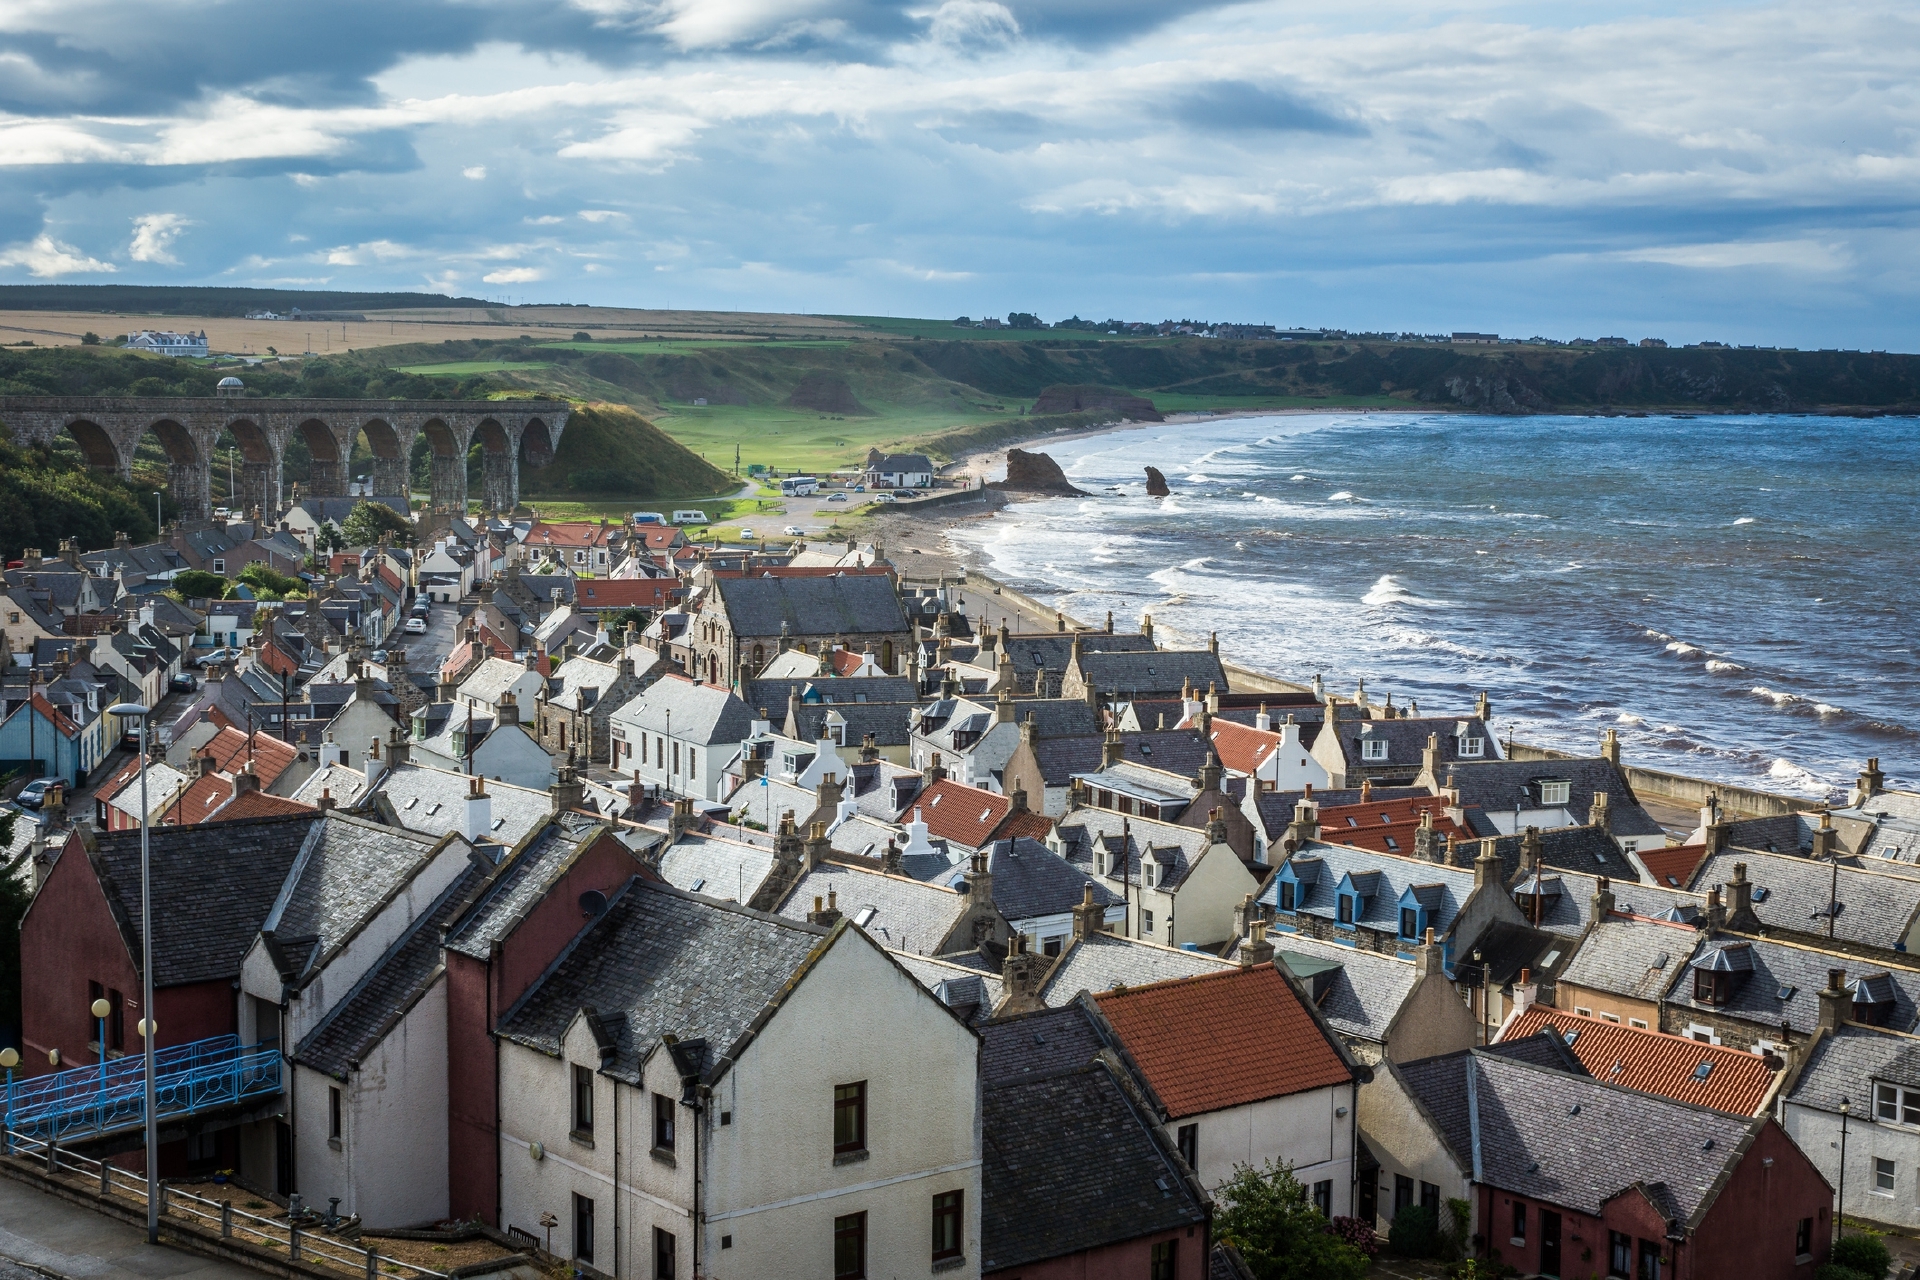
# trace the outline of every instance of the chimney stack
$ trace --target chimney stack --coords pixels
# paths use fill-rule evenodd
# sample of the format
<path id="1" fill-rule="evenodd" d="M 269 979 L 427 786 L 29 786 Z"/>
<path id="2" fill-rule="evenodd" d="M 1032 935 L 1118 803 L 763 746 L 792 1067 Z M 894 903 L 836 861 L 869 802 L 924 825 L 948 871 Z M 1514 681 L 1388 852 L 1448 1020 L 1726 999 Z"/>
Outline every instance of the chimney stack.
<path id="1" fill-rule="evenodd" d="M 931 754 L 930 761 L 923 772 L 925 785 L 930 787 L 936 783 L 945 779 L 948 775 L 942 763 L 941 753 L 935 752 Z"/>
<path id="2" fill-rule="evenodd" d="M 823 904 L 821 898 L 816 895 L 814 902 L 814 908 L 807 916 L 810 923 L 831 928 L 842 918 L 837 908 L 837 891 L 830 889 Z"/>
<path id="3" fill-rule="evenodd" d="M 1609 793 L 1603 790 L 1596 789 L 1591 800 L 1588 817 L 1588 825 L 1598 828 L 1611 835 L 1612 824 Z"/>
<path id="4" fill-rule="evenodd" d="M 1496 851 L 1496 841 L 1492 838 L 1481 840 L 1480 851 L 1474 862 L 1475 885 L 1476 889 L 1502 883 L 1501 862 Z"/>
<path id="5" fill-rule="evenodd" d="M 1591 901 L 1591 915 L 1594 922 L 1602 921 L 1614 910 L 1616 900 L 1610 888 L 1609 877 L 1601 876 L 1596 879 L 1596 886 Z"/>
<path id="6" fill-rule="evenodd" d="M 1735 864 L 1732 878 L 1726 883 L 1727 928 L 1737 931 L 1758 932 L 1761 926 L 1751 907 L 1751 896 L 1752 886 L 1747 875 L 1747 865 L 1743 862 Z"/>
<path id="7" fill-rule="evenodd" d="M 1867 758 L 1865 768 L 1859 773 L 1851 801 L 1852 805 L 1859 805 L 1883 792 L 1885 779 L 1877 757 Z"/>
<path id="8" fill-rule="evenodd" d="M 1850 1019 L 1854 1000 L 1846 985 L 1846 974 L 1844 969 L 1830 969 L 1828 973 L 1828 985 L 1818 994 L 1818 1012 L 1819 1026 L 1831 1032 L 1839 1030 Z"/>
<path id="9" fill-rule="evenodd" d="M 1105 908 L 1096 902 L 1093 882 L 1089 879 L 1083 886 L 1083 897 L 1080 903 L 1073 908 L 1073 937 L 1077 940 L 1084 939 L 1104 929 Z"/>
<path id="10" fill-rule="evenodd" d="M 1430 926 L 1425 932 L 1424 939 L 1415 954 L 1416 974 L 1418 978 L 1424 978 L 1432 974 L 1439 974 L 1445 979 L 1444 947 L 1436 941 L 1435 930 Z"/>
<path id="11" fill-rule="evenodd" d="M 1124 744 L 1117 727 L 1109 726 L 1104 737 L 1102 751 L 1102 768 L 1120 763 L 1124 755 Z"/>
<path id="12" fill-rule="evenodd" d="M 1026 1012 L 1044 1007 L 1038 993 L 1051 966 L 1051 959 L 1028 950 L 1026 936 L 1016 932 L 1012 935 L 1002 971 L 1002 978 L 1005 994 L 998 1013 Z"/>
<path id="13" fill-rule="evenodd" d="M 692 798 L 682 797 L 674 799 L 669 819 L 669 843 L 676 842 L 695 827 Z"/>
<path id="14" fill-rule="evenodd" d="M 1838 833 L 1832 824 L 1830 811 L 1823 809 L 1820 814 L 1820 823 L 1813 833 L 1812 842 L 1812 857 L 1816 859 L 1829 859 L 1835 855 Z"/>
<path id="15" fill-rule="evenodd" d="M 1243 970 L 1272 964 L 1276 950 L 1267 937 L 1267 921 L 1256 919 L 1250 922 L 1248 940 L 1243 942 L 1239 950 L 1238 963 Z"/>
<path id="16" fill-rule="evenodd" d="M 1600 751 L 1601 757 L 1617 768 L 1620 763 L 1620 750 L 1617 731 L 1610 727 L 1603 732 Z"/>
<path id="17" fill-rule="evenodd" d="M 816 821 L 809 824 L 807 837 L 803 846 L 803 865 L 809 873 L 826 860 L 831 852 L 831 845 L 827 833 L 825 822 Z"/>
<path id="18" fill-rule="evenodd" d="M 1434 824 L 1432 810 L 1423 808 L 1419 814 L 1419 823 L 1414 836 L 1413 854 L 1416 859 L 1443 865 L 1447 859 L 1447 847 Z"/>
<path id="19" fill-rule="evenodd" d="M 469 789 L 464 801 L 460 833 L 470 845 L 491 837 L 492 820 L 490 799 L 485 790 L 485 778 L 479 775 L 470 775 L 469 780 Z"/>
<path id="20" fill-rule="evenodd" d="M 1703 918 L 1704 926 L 1709 934 L 1725 928 L 1727 915 L 1719 888 L 1715 887 L 1708 890 L 1706 907 Z"/>

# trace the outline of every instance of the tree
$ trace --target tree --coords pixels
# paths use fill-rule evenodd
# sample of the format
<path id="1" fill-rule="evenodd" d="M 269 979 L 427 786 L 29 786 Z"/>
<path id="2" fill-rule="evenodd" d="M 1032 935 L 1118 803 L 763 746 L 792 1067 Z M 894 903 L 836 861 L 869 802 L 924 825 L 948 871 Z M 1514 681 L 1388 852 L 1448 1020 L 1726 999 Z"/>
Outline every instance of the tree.
<path id="1" fill-rule="evenodd" d="M 86 346 L 96 346 L 101 345 L 101 339 L 99 335 L 91 331 L 86 331 L 81 338 L 81 345 Z"/>
<path id="2" fill-rule="evenodd" d="M 395 542 L 411 541 L 413 530 L 412 523 L 384 503 L 362 500 L 355 506 L 341 526 L 341 533 L 349 546 L 363 546 L 377 543 L 383 535 L 390 535 Z"/>
<path id="3" fill-rule="evenodd" d="M 1363 1280 L 1370 1266 L 1367 1256 L 1332 1233 L 1330 1222 L 1311 1201 L 1306 1187 L 1294 1178 L 1291 1166 L 1268 1161 L 1260 1172 L 1245 1164 L 1236 1167 L 1233 1177 L 1215 1191 L 1215 1236 L 1236 1246 L 1258 1280 Z"/>
<path id="4" fill-rule="evenodd" d="M 175 576 L 171 584 L 174 590 L 178 591 L 183 600 L 197 598 L 216 600 L 224 597 L 230 584 L 223 575 L 203 570 L 187 570 Z"/>
<path id="5" fill-rule="evenodd" d="M 315 531 L 315 550 L 322 553 L 343 550 L 346 544 L 340 529 L 329 520 L 323 522 Z"/>
<path id="6" fill-rule="evenodd" d="M 20 946 L 20 923 L 32 897 L 29 881 L 10 874 L 0 877 L 0 1032 L 18 1032 L 22 1021 L 22 964 Z M 20 816 L 17 811 L 0 812 L 0 848 L 12 843 L 15 820 Z"/>
<path id="7" fill-rule="evenodd" d="M 578 343 L 587 343 L 593 341 L 591 334 L 583 331 L 573 333 L 572 341 Z"/>
<path id="8" fill-rule="evenodd" d="M 305 595 L 305 582 L 298 577 L 280 573 L 264 562 L 255 562 L 247 565 L 239 575 L 239 581 L 252 589 L 257 600 L 280 600 L 292 595 Z"/>

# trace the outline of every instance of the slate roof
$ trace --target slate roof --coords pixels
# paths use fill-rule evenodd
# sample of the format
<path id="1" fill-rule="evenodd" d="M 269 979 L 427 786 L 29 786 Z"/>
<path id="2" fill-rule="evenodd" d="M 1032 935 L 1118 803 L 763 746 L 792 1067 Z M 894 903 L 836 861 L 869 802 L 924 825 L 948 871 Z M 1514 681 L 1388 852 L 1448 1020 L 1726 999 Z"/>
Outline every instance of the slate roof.
<path id="1" fill-rule="evenodd" d="M 666 1033 L 685 1041 L 704 1041 L 703 1074 L 710 1084 L 759 1014 L 775 1001 L 828 935 L 829 930 L 697 896 L 635 876 L 611 898 L 605 912 L 575 939 L 550 969 L 501 1019 L 501 1036 L 548 1054 L 558 1054 L 564 1034 L 583 1007 L 596 1011 L 600 1033 L 614 1050 L 601 1069 L 630 1084 L 638 1082 L 641 1064 Z"/>
<path id="2" fill-rule="evenodd" d="M 1490 729 L 1475 716 L 1428 716 L 1385 719 L 1341 718 L 1326 722 L 1322 731 L 1335 734 L 1348 768 L 1372 771 L 1383 769 L 1419 771 L 1430 736 L 1437 737 L 1442 768 L 1458 762 L 1472 763 L 1497 757 L 1499 746 Z M 1386 760 L 1365 760 L 1359 745 L 1362 738 L 1388 742 Z M 1460 737 L 1481 738 L 1484 757 L 1462 757 L 1459 753 Z"/>
<path id="3" fill-rule="evenodd" d="M 1450 931 L 1455 917 L 1475 888 L 1473 871 L 1393 855 L 1311 841 L 1295 852 L 1282 867 L 1290 867 L 1297 882 L 1295 911 L 1331 920 L 1337 917 L 1336 891 L 1344 876 L 1377 874 L 1379 878 L 1372 892 L 1367 893 L 1354 923 L 1374 930 L 1399 931 L 1399 901 L 1408 888 L 1419 886 L 1437 886 L 1440 891 L 1424 904 L 1429 912 L 1428 925 L 1440 936 Z M 1278 871 L 1267 882 L 1257 901 L 1272 910 L 1270 918 L 1284 922 L 1289 914 L 1279 910 L 1279 886 L 1283 877 Z"/>
<path id="4" fill-rule="evenodd" d="M 157 827 L 150 830 L 150 871 L 154 922 L 154 982 L 159 987 L 237 978 L 244 957 L 277 900 L 292 868 L 318 823 L 311 814 L 232 823 L 216 822 L 187 827 Z M 99 833 L 97 855 L 103 883 L 137 966 L 140 953 L 140 832 L 136 830 Z"/>
<path id="5" fill-rule="evenodd" d="M 1085 876 L 1093 875 L 1096 841 L 1105 840 L 1110 853 L 1119 854 L 1123 831 L 1127 837 L 1125 878 L 1136 884 L 1140 882 L 1142 856 L 1150 851 L 1162 870 L 1162 878 L 1154 887 L 1174 893 L 1198 859 L 1211 847 L 1205 830 L 1167 822 L 1124 815 L 1116 811 L 1096 808 L 1080 808 L 1064 816 L 1055 827 L 1063 856 Z"/>
<path id="6" fill-rule="evenodd" d="M 784 716 L 791 695 L 797 691 L 803 703 L 862 704 L 913 704 L 921 699 L 912 679 L 905 676 L 870 676 L 866 677 L 792 677 L 758 678 L 744 682 L 741 697 L 753 713 L 765 708 L 776 721 Z M 907 719 L 907 707 L 900 706 L 899 713 L 903 722 Z"/>
<path id="7" fill-rule="evenodd" d="M 1122 1085 L 1103 1062 L 1009 1079 L 985 1090 L 981 1271 L 1002 1271 L 1207 1221 L 1208 1207 L 1148 1118 L 1135 1109 Z"/>
<path id="8" fill-rule="evenodd" d="M 572 862 L 586 835 L 597 828 L 591 826 L 572 831 L 562 824 L 554 824 L 498 867 L 474 903 L 449 922 L 446 946 L 476 959 L 488 959 L 492 944 L 505 938 Z"/>
<path id="9" fill-rule="evenodd" d="M 1708 1206 L 1717 1181 L 1766 1119 L 1729 1115 L 1559 1071 L 1552 1071 L 1478 1049 L 1397 1066 L 1398 1072 L 1437 1122 L 1456 1159 L 1486 1184 L 1599 1218 L 1608 1199 L 1637 1183 L 1660 1184 L 1673 1213 L 1692 1226 Z"/>
<path id="10" fill-rule="evenodd" d="M 1542 877 L 1547 894 L 1541 896 L 1540 927 L 1564 935 L 1576 935 L 1585 929 L 1592 917 L 1593 898 L 1599 878 L 1574 871 L 1549 869 Z M 1704 895 L 1634 881 L 1618 883 L 1609 880 L 1616 913 L 1693 921 L 1706 908 Z M 1529 904 L 1521 904 L 1523 912 L 1531 919 Z"/>
<path id="11" fill-rule="evenodd" d="M 982 1025 L 1004 996 L 1004 986 L 998 975 L 956 963 L 950 959 L 937 959 L 906 952 L 890 951 L 892 958 L 970 1025 Z"/>
<path id="12" fill-rule="evenodd" d="M 459 686 L 459 694 L 464 699 L 470 699 L 493 705 L 517 682 L 530 673 L 530 669 L 522 663 L 499 657 L 488 657 Z"/>
<path id="13" fill-rule="evenodd" d="M 1538 807 L 1538 779 L 1566 780 L 1570 783 L 1569 798 L 1564 806 L 1579 822 L 1586 819 L 1594 792 L 1601 789 L 1608 793 L 1610 818 L 1615 835 L 1664 837 L 1665 831 L 1638 803 L 1621 770 L 1602 757 L 1522 761 L 1459 762 L 1450 769 L 1463 804 L 1475 805 L 1486 811 L 1512 810 L 1517 802 L 1524 808 Z M 1417 747 L 1413 758 L 1417 764 L 1419 756 Z"/>
<path id="14" fill-rule="evenodd" d="M 898 876 L 823 861 L 801 878 L 776 910 L 784 919 L 804 922 L 817 897 L 824 900 L 832 891 L 839 911 L 887 949 L 935 956 L 968 904 L 966 896 L 945 887 Z M 874 913 L 862 924 L 861 916 L 870 907 Z"/>
<path id="15" fill-rule="evenodd" d="M 552 705 L 572 710 L 589 710 L 598 702 L 600 695 L 613 686 L 621 677 L 617 663 L 596 661 L 588 657 L 576 656 L 560 664 L 555 675 L 548 678 L 547 699 Z"/>
<path id="16" fill-rule="evenodd" d="M 459 829 L 471 780 L 469 775 L 412 764 L 386 769 L 372 790 L 380 798 L 383 817 L 388 811 L 400 827 L 437 838 Z M 491 780 L 485 783 L 492 823 L 483 837 L 511 847 L 548 821 L 556 811 L 551 793 Z"/>
<path id="17" fill-rule="evenodd" d="M 1103 652 L 1086 648 L 1084 642 L 1078 663 L 1082 680 L 1103 693 L 1131 698 L 1154 694 L 1176 693 L 1189 686 L 1203 691 L 1210 686 L 1225 692 L 1229 687 L 1228 676 L 1217 653 L 1210 650 L 1125 652 Z"/>
<path id="18" fill-rule="evenodd" d="M 1728 900 L 1724 884 L 1732 878 L 1734 866 L 1744 862 L 1752 888 L 1752 912 L 1765 927 L 1824 935 L 1828 926 L 1825 912 L 1836 885 L 1840 911 L 1833 921 L 1835 937 L 1891 950 L 1902 944 L 1920 909 L 1920 879 L 1849 867 L 1787 854 L 1770 854 L 1746 850 L 1721 852 L 1705 860 L 1695 874 L 1694 887 L 1701 892 L 1721 886 L 1723 903 Z"/>
<path id="19" fill-rule="evenodd" d="M 1382 1044 L 1386 1032 L 1418 980 L 1415 963 L 1390 954 L 1325 942 L 1304 934 L 1268 935 L 1276 950 L 1276 959 L 1298 978 L 1330 1025 L 1342 1035 Z"/>
<path id="20" fill-rule="evenodd" d="M 1122 898 L 1034 839 L 995 840 L 990 847 L 989 863 L 995 907 L 1011 922 L 1068 912 L 1082 902 L 1086 885 L 1092 884 L 1095 901 L 1103 906 L 1119 904 Z"/>
<path id="21" fill-rule="evenodd" d="M 1578 872 L 1591 876 L 1603 875 L 1616 882 L 1634 883 L 1640 880 L 1639 870 L 1606 832 L 1595 826 L 1575 826 L 1548 829 L 1538 833 L 1543 867 Z M 1494 836 L 1495 853 L 1501 860 L 1505 877 L 1511 881 L 1524 870 L 1523 835 Z"/>
<path id="22" fill-rule="evenodd" d="M 364 770 L 336 763 L 330 763 L 318 768 L 304 780 L 293 793 L 293 798 L 301 803 L 318 806 L 324 793 L 329 796 L 336 806 L 342 808 L 353 808 L 367 792 L 368 786 Z"/>
<path id="23" fill-rule="evenodd" d="M 1046 1004 L 1057 1007 L 1071 1002 L 1080 991 L 1101 992 L 1217 972 L 1235 966 L 1203 951 L 1187 951 L 1101 932 L 1073 941 L 1051 970 L 1039 994 Z"/>
<path id="24" fill-rule="evenodd" d="M 1728 936 L 1709 939 L 1686 965 L 1680 967 L 1666 993 L 1670 1008 L 1682 1016 L 1694 1009 L 1742 1019 L 1776 1030 L 1784 1023 L 1803 1033 L 1818 1025 L 1818 992 L 1827 985 L 1829 969 L 1846 969 L 1850 985 L 1864 975 L 1888 974 L 1893 990 L 1893 1009 L 1883 1025 L 1898 1031 L 1911 1031 L 1920 1019 L 1920 971 L 1863 962 L 1859 958 L 1820 951 L 1808 946 L 1767 939 Z M 1717 965 L 1734 973 L 1729 1001 L 1713 1006 L 1695 1001 L 1692 969 Z M 1718 953 L 1744 951 L 1740 957 Z"/>
<path id="25" fill-rule="evenodd" d="M 1154 768 L 1190 776 L 1197 773 L 1212 748 L 1195 730 L 1175 730 L 1122 733 L 1122 760 L 1135 761 Z M 1074 774 L 1095 772 L 1104 766 L 1104 738 L 1099 734 L 1042 737 L 1033 746 L 1033 753 L 1047 786 L 1066 787 Z"/>
<path id="26" fill-rule="evenodd" d="M 615 720 L 655 734 L 667 735 L 671 720 L 671 737 L 710 745 L 744 740 L 751 732 L 752 717 L 746 704 L 726 688 L 693 681 L 676 673 L 664 676 L 613 712 Z"/>
<path id="27" fill-rule="evenodd" d="M 1795 855 L 1811 854 L 1814 825 L 1803 814 L 1789 814 L 1736 820 L 1728 824 L 1727 844 L 1741 849 Z"/>
<path id="28" fill-rule="evenodd" d="M 342 1080 L 357 1067 L 443 973 L 442 930 L 481 879 L 481 872 L 471 865 L 461 872 L 428 910 L 420 914 L 346 996 L 329 1011 L 301 1043 L 293 1055 L 296 1061 Z"/>
<path id="29" fill-rule="evenodd" d="M 793 636 L 836 635 L 851 638 L 864 634 L 905 632 L 909 627 L 891 578 L 884 575 L 848 575 L 827 577 L 779 578 L 751 577 L 718 579 L 713 583 L 714 599 L 725 612 L 737 638 L 778 637 L 784 625 Z"/>
<path id="30" fill-rule="evenodd" d="M 1350 1083 L 1356 1072 L 1287 979 L 1270 964 L 1160 983 L 1095 997 L 1097 1005 L 1171 1119 L 1224 1110 L 1264 1100 Z"/>
<path id="31" fill-rule="evenodd" d="M 1060 1007 L 999 1017 L 982 1028 L 981 1080 L 989 1088 L 1062 1070 L 1076 1070 L 1089 1064 L 1102 1050 L 1109 1047 L 1084 1006 L 1077 1001 Z"/>
<path id="32" fill-rule="evenodd" d="M 389 896 L 417 872 L 437 842 L 433 838 L 333 812 L 321 816 L 259 931 L 272 935 L 284 955 L 303 966 L 290 976 L 301 978 L 314 972 L 379 909 Z"/>
<path id="33" fill-rule="evenodd" d="M 1697 948 L 1700 936 L 1692 926 L 1667 922 L 1615 917 L 1599 922 L 1560 974 L 1559 981 L 1622 996 L 1654 1002 L 1658 1002 Z"/>
<path id="34" fill-rule="evenodd" d="M 1683 1102 L 1743 1116 L 1753 1116 L 1768 1098 L 1777 1074 L 1760 1055 L 1654 1030 L 1631 1027 L 1594 1017 L 1578 1015 L 1536 1004 L 1510 1018 L 1500 1031 L 1497 1043 L 1527 1038 L 1547 1030 L 1563 1041 L 1592 1078 Z"/>
<path id="35" fill-rule="evenodd" d="M 770 849 L 726 839 L 690 833 L 660 852 L 659 873 L 671 884 L 688 892 L 726 901 L 749 902 L 772 868 L 775 857 Z"/>
<path id="36" fill-rule="evenodd" d="M 818 741 L 826 732 L 830 720 L 838 721 L 844 728 L 844 741 L 848 747 L 861 746 L 867 736 L 872 736 L 876 747 L 905 747 L 910 739 L 909 706 L 902 704 L 876 703 L 803 704 L 790 726 L 791 735 L 803 741 Z"/>
<path id="37" fill-rule="evenodd" d="M 1850 1023 L 1819 1039 L 1787 1098 L 1788 1104 L 1809 1107 L 1837 1114 L 1842 1098 L 1850 1100 L 1854 1124 L 1869 1120 L 1868 1081 L 1884 1081 L 1920 1091 L 1920 1037 Z"/>

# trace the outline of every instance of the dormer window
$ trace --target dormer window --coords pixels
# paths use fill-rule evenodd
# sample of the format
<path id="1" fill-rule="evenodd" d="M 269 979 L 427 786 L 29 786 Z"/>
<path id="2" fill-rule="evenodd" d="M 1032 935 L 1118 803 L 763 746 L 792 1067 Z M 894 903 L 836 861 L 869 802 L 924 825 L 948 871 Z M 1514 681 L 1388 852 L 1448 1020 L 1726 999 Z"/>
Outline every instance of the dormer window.
<path id="1" fill-rule="evenodd" d="M 1353 926 L 1359 903 L 1357 895 L 1343 894 L 1338 897 L 1337 912 L 1337 920 L 1339 924 L 1349 927 Z"/>
<path id="2" fill-rule="evenodd" d="M 1388 757 L 1388 744 L 1385 739 L 1362 737 L 1361 742 L 1361 757 L 1363 761 L 1374 762 L 1385 762 Z"/>
<path id="3" fill-rule="evenodd" d="M 1725 972 L 1716 972 L 1698 968 L 1695 972 L 1695 1000 L 1708 1005 L 1722 1005 L 1730 999 L 1732 992 L 1732 974 Z"/>
<path id="4" fill-rule="evenodd" d="M 1485 739 L 1477 736 L 1471 737 L 1464 736 L 1458 739 L 1458 753 L 1461 758 L 1481 758 L 1484 753 Z"/>
<path id="5" fill-rule="evenodd" d="M 1419 923 L 1419 913 L 1417 909 L 1412 907 L 1403 907 L 1400 912 L 1400 936 L 1404 939 L 1414 939 L 1420 936 Z"/>
<path id="6" fill-rule="evenodd" d="M 1159 881 L 1159 869 L 1156 863 L 1147 860 L 1142 866 L 1142 879 L 1145 887 L 1154 887 Z"/>
<path id="7" fill-rule="evenodd" d="M 1282 881 L 1278 887 L 1278 911 L 1293 913 L 1296 909 L 1296 885 L 1289 881 Z"/>
<path id="8" fill-rule="evenodd" d="M 1570 780 L 1543 780 L 1538 783 L 1540 795 L 1540 804 L 1544 807 L 1564 806 L 1569 803 L 1571 786 Z"/>
<path id="9" fill-rule="evenodd" d="M 1920 1090 L 1899 1087 L 1889 1084 L 1875 1083 L 1875 1116 L 1876 1120 L 1920 1126 Z"/>

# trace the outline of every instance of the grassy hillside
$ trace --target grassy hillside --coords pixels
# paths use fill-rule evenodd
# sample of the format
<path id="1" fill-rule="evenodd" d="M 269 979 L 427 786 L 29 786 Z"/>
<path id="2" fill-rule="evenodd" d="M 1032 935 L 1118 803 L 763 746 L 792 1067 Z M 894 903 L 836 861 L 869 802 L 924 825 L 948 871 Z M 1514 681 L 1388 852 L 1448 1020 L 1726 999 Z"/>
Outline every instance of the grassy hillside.
<path id="1" fill-rule="evenodd" d="M 152 492 L 92 471 L 74 459 L 41 449 L 14 445 L 9 436 L 0 446 L 0 559 L 16 559 L 24 547 L 39 547 L 51 555 L 64 538 L 75 537 L 83 551 L 112 546 L 115 532 L 125 531 L 137 543 L 154 538 Z"/>
<path id="2" fill-rule="evenodd" d="M 600 403 L 579 407 L 569 418 L 553 463 L 543 468 L 521 470 L 522 493 L 530 497 L 571 495 L 582 497 L 669 497 L 713 495 L 736 486 L 731 477 L 670 438 L 628 406 Z"/>

